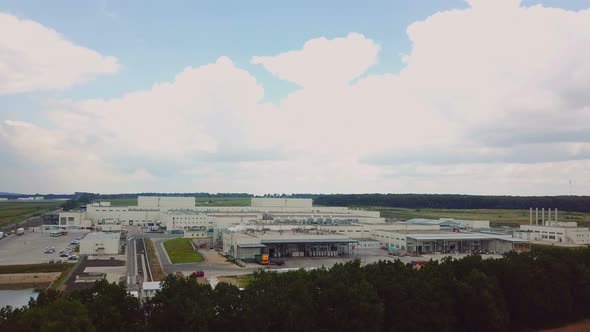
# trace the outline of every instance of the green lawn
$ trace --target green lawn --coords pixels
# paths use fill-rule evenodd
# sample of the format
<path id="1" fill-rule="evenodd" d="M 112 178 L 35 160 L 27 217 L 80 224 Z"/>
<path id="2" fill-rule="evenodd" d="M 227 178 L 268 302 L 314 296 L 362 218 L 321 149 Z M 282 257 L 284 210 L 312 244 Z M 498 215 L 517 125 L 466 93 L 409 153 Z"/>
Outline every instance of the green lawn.
<path id="1" fill-rule="evenodd" d="M 54 264 L 46 263 L 44 264 L 34 264 L 12 265 L 8 265 L 0 266 L 0 274 L 26 273 L 33 273 L 56 272 L 61 272 L 65 271 L 69 268 L 75 264 L 52 263 Z"/>
<path id="2" fill-rule="evenodd" d="M 444 218 L 466 219 L 479 220 L 489 220 L 493 226 L 529 224 L 529 210 L 523 210 L 482 209 L 416 209 L 400 208 L 378 207 L 362 207 L 367 209 L 380 211 L 382 216 L 389 219 L 405 220 L 413 218 L 429 218 L 433 219 Z M 575 221 L 582 225 L 590 225 L 590 214 L 584 213 L 558 211 L 558 217 L 559 221 Z M 539 220 L 541 217 L 539 210 Z"/>
<path id="3" fill-rule="evenodd" d="M 186 238 L 177 238 L 175 239 L 171 239 L 164 241 L 164 247 L 166 250 L 170 259 L 173 264 L 180 263 L 195 263 L 202 262 L 204 259 L 201 254 L 193 250 L 190 239 Z"/>
<path id="4" fill-rule="evenodd" d="M 29 202 L 25 201 L 17 202 L 12 202 L 0 201 L 0 226 L 22 221 L 33 216 L 39 216 L 46 212 L 54 210 L 60 206 L 61 202 L 45 202 L 33 201 Z"/>

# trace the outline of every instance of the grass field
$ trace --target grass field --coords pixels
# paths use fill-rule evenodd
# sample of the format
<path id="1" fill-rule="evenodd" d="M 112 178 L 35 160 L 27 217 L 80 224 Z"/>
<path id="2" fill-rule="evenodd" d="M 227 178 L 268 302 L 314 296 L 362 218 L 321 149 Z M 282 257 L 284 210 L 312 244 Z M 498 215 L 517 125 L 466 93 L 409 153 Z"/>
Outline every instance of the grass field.
<path id="1" fill-rule="evenodd" d="M 173 264 L 182 263 L 195 263 L 202 262 L 204 259 L 201 254 L 193 250 L 190 239 L 186 238 L 177 238 L 175 239 L 171 239 L 164 241 L 164 247 L 166 250 L 170 259 Z"/>
<path id="2" fill-rule="evenodd" d="M 250 206 L 250 197 L 215 197 L 211 198 L 197 197 L 196 200 L 196 206 Z M 99 199 L 94 202 L 105 201 L 111 202 L 112 206 L 137 206 L 137 198 L 120 198 L 116 199 Z"/>
<path id="3" fill-rule="evenodd" d="M 33 216 L 39 216 L 46 212 L 57 209 L 61 203 L 59 202 L 6 202 L 2 201 L 0 204 L 0 226 L 22 221 Z"/>
<path id="4" fill-rule="evenodd" d="M 45 264 L 33 264 L 11 265 L 6 265 L 0 266 L 0 274 L 26 273 L 33 273 L 56 272 L 61 272 L 65 271 L 74 264 L 63 264 L 57 263 L 51 264 L 47 263 Z"/>
<path id="5" fill-rule="evenodd" d="M 428 218 L 432 219 L 445 218 L 480 220 L 489 220 L 493 226 L 513 225 L 529 224 L 529 210 L 512 210 L 490 209 L 417 209 L 399 208 L 377 207 L 362 207 L 367 209 L 380 211 L 382 216 L 388 219 L 405 220 L 413 218 Z M 590 225 L 590 214 L 584 213 L 558 211 L 558 217 L 559 221 L 574 221 L 583 226 Z M 541 215 L 539 210 L 539 219 L 541 219 Z"/>

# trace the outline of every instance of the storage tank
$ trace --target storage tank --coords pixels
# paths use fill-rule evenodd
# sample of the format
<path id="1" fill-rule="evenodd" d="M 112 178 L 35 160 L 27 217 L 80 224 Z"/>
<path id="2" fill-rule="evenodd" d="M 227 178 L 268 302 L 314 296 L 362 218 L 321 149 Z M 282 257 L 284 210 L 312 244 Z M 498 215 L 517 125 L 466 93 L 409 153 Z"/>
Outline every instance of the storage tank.
<path id="1" fill-rule="evenodd" d="M 19 228 L 16 230 L 16 234 L 19 235 L 23 235 L 25 231 L 24 228 Z"/>

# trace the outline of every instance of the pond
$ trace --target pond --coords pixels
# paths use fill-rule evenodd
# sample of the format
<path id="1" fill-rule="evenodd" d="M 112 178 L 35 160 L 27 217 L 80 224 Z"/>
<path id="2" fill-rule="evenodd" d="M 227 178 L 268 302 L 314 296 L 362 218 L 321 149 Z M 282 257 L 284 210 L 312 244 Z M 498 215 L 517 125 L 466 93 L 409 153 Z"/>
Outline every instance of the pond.
<path id="1" fill-rule="evenodd" d="M 13 307 L 20 307 L 28 304 L 30 297 L 37 298 L 38 294 L 35 290 L 31 288 L 31 289 L 7 290 L 0 290 L 0 307 L 3 307 L 9 305 Z"/>

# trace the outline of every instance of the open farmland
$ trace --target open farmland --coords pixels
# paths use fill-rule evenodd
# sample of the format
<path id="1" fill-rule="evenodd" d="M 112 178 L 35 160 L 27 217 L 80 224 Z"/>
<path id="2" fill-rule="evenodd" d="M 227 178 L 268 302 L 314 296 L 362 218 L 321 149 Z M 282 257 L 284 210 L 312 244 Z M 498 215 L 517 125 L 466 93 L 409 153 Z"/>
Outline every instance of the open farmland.
<path id="1" fill-rule="evenodd" d="M 431 219 L 446 218 L 481 220 L 489 220 L 493 226 L 513 226 L 529 223 L 529 210 L 478 209 L 416 209 L 400 208 L 378 207 L 362 207 L 371 210 L 377 210 L 381 212 L 382 216 L 388 219 L 405 220 L 413 218 L 427 218 Z M 585 213 L 558 211 L 558 217 L 559 221 L 575 221 L 581 226 L 590 226 L 590 213 Z M 539 211 L 539 220 L 541 217 L 541 211 Z"/>
<path id="2" fill-rule="evenodd" d="M 46 212 L 54 210 L 60 206 L 61 202 L 50 201 L 52 202 L 24 201 L 15 202 L 13 201 L 0 201 L 0 226 L 22 221 L 34 216 L 39 216 Z"/>

